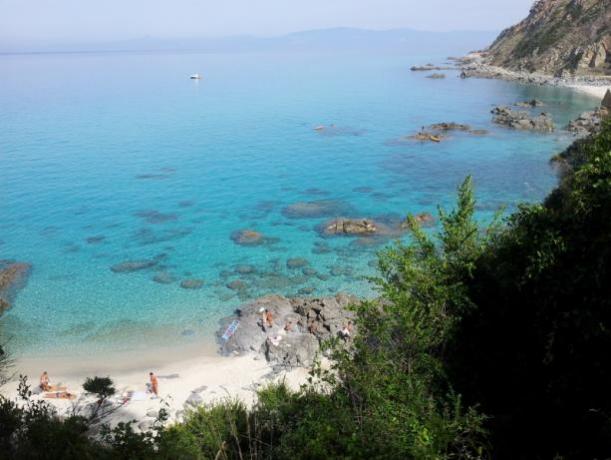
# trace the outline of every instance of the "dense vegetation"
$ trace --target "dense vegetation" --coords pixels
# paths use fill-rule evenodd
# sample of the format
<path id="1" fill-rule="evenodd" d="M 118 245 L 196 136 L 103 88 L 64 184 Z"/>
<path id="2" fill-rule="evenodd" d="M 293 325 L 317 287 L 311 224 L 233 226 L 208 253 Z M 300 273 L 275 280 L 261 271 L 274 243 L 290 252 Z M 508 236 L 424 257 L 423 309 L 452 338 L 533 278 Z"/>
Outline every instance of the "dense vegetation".
<path id="1" fill-rule="evenodd" d="M 0 454 L 9 458 L 123 458 L 214 459 L 433 458 L 608 458 L 611 454 L 611 362 L 608 356 L 611 346 L 611 122 L 598 137 L 579 143 L 562 158 L 566 168 L 559 186 L 543 204 L 523 206 L 503 224 L 479 229 L 474 220 L 475 201 L 470 177 L 459 188 L 457 208 L 448 213 L 440 210 L 440 232 L 431 238 L 410 218 L 411 244 L 394 244 L 379 255 L 379 277 L 372 280 L 379 288 L 382 300 L 357 306 L 359 334 L 349 349 L 342 343 L 329 343 L 335 363 L 331 370 L 315 369 L 310 384 L 294 394 L 281 385 L 261 390 L 258 404 L 249 410 L 236 400 L 192 411 L 183 423 L 163 428 L 161 423 L 149 433 L 136 433 L 130 424 L 99 430 L 99 416 L 76 415 L 60 421 L 44 403 L 32 402 L 24 383 L 21 404 L 0 397 Z M 111 380 L 87 380 L 86 389 L 102 398 L 112 394 Z M 97 431 L 96 441 L 91 440 L 92 429 Z"/>

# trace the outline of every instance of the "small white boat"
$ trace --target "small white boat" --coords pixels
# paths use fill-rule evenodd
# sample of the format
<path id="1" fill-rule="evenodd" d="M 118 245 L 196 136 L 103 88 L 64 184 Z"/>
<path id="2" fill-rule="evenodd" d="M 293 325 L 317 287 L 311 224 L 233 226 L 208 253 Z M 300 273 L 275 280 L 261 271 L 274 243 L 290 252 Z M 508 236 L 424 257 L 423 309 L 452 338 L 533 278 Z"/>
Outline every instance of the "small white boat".
<path id="1" fill-rule="evenodd" d="M 198 80 L 202 79 L 202 77 L 199 73 L 195 73 L 195 74 L 190 75 L 190 79 L 193 79 Z"/>

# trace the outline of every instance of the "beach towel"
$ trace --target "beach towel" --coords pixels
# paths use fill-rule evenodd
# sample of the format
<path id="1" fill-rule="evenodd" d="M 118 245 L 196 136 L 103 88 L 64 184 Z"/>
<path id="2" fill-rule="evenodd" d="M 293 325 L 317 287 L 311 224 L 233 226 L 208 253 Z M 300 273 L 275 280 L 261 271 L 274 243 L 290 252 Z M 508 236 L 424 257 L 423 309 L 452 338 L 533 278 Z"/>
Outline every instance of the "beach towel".
<path id="1" fill-rule="evenodd" d="M 222 337 L 222 339 L 226 341 L 233 336 L 239 325 L 239 320 L 234 320 L 227 328 L 225 332 Z"/>

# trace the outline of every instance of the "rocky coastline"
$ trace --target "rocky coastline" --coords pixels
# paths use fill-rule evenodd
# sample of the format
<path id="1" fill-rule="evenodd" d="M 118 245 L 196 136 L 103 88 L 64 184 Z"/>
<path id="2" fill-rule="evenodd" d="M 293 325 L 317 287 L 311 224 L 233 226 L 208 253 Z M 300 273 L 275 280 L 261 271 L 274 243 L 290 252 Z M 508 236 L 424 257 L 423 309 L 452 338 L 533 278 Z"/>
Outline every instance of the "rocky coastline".
<path id="1" fill-rule="evenodd" d="M 216 335 L 220 353 L 225 356 L 253 355 L 257 358 L 264 359 L 277 371 L 300 367 L 310 367 L 324 342 L 334 338 L 349 340 L 342 332 L 347 328 L 351 330 L 351 335 L 357 332 L 353 323 L 355 314 L 350 307 L 359 304 L 359 299 L 348 294 L 340 293 L 332 297 L 312 298 L 289 298 L 277 295 L 266 296 L 247 303 L 238 308 L 232 315 L 222 319 Z M 266 313 L 271 314 L 272 321 L 271 326 L 263 318 Z"/>
<path id="2" fill-rule="evenodd" d="M 531 84 L 561 87 L 568 87 L 591 86 L 604 88 L 611 87 L 611 76 L 599 75 L 575 75 L 565 74 L 561 76 L 556 76 L 540 72 L 531 72 L 524 70 L 514 70 L 493 65 L 488 62 L 489 54 L 484 51 L 478 51 L 461 58 L 448 58 L 455 62 L 460 71 L 460 77 L 464 79 L 469 78 L 475 78 L 496 79 Z"/>

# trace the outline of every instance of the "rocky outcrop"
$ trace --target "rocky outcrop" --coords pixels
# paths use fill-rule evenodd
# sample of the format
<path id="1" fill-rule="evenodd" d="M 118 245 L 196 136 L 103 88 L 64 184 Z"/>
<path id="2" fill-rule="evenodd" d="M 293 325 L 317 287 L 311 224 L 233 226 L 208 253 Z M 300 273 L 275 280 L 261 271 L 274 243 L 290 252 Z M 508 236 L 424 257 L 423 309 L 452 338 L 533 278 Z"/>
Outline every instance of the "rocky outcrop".
<path id="1" fill-rule="evenodd" d="M 28 277 L 32 268 L 30 264 L 11 260 L 0 260 L 0 314 L 10 308 L 16 295 L 26 285 Z"/>
<path id="2" fill-rule="evenodd" d="M 611 3 L 607 0 L 539 0 L 533 5 L 527 18 L 502 32 L 488 50 L 487 62 L 492 65 L 520 71 L 537 72 L 559 76 L 566 75 L 606 75 L 611 74 Z"/>
<path id="3" fill-rule="evenodd" d="M 570 132 L 577 136 L 581 137 L 596 133 L 601 129 L 603 120 L 609 117 L 609 110 L 604 107 L 600 107 L 600 108 L 590 111 L 582 113 L 578 118 L 570 122 L 566 128 Z"/>
<path id="4" fill-rule="evenodd" d="M 375 234 L 378 230 L 375 222 L 369 219 L 356 219 L 338 218 L 325 223 L 322 229 L 322 233 L 326 235 L 340 235 L 351 236 L 360 235 L 358 236 Z"/>
<path id="5" fill-rule="evenodd" d="M 542 132 L 552 132 L 555 128 L 552 118 L 549 114 L 543 113 L 532 118 L 529 113 L 525 111 L 515 111 L 507 107 L 496 107 L 491 112 L 493 115 L 493 121 L 498 124 L 504 126 L 514 129 L 523 130 L 528 130 Z"/>
<path id="6" fill-rule="evenodd" d="M 515 106 L 519 107 L 528 108 L 535 108 L 544 106 L 545 104 L 541 101 L 537 99 L 531 99 L 533 100 L 521 101 L 516 103 Z"/>
<path id="7" fill-rule="evenodd" d="M 323 341 L 338 336 L 344 327 L 354 319 L 354 313 L 347 308 L 358 302 L 357 298 L 344 294 L 339 294 L 333 297 L 317 298 L 296 298 L 292 299 L 275 295 L 263 297 L 240 307 L 233 315 L 221 320 L 217 336 L 223 355 L 240 355 L 249 353 L 264 356 L 271 364 L 290 367 L 301 366 L 307 367 L 311 365 Z M 272 325 L 263 324 L 263 315 L 266 310 L 272 314 Z M 231 324 L 237 325 L 233 334 L 228 337 L 225 332 Z"/>
<path id="8" fill-rule="evenodd" d="M 413 66 L 409 69 L 412 71 L 432 71 L 449 70 L 453 69 L 453 67 L 443 66 L 439 66 L 429 63 L 429 64 L 418 66 Z"/>

